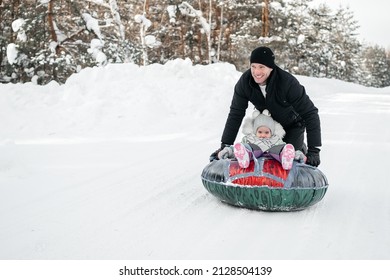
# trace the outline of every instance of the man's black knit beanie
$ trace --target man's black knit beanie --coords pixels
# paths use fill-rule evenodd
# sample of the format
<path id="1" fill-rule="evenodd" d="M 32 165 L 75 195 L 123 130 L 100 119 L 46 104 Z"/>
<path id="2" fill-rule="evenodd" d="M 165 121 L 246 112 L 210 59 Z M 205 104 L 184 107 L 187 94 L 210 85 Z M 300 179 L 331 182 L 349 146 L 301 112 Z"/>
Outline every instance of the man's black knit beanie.
<path id="1" fill-rule="evenodd" d="M 262 47 L 259 47 L 253 50 L 250 57 L 250 63 L 257 63 L 262 64 L 268 67 L 273 69 L 276 66 L 274 61 L 275 59 L 275 57 L 271 49 L 267 47 Z"/>

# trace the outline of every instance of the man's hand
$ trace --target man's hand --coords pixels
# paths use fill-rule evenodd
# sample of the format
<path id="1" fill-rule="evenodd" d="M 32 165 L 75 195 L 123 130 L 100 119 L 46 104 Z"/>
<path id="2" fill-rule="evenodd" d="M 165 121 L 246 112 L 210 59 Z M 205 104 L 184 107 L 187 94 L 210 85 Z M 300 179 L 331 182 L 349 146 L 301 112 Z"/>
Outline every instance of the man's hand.
<path id="1" fill-rule="evenodd" d="M 319 152 L 320 154 L 320 149 L 318 148 L 313 147 L 309 147 L 306 155 L 307 159 L 306 164 L 308 164 L 316 167 L 320 165 L 320 157 Z"/>
<path id="2" fill-rule="evenodd" d="M 229 159 L 234 158 L 234 151 L 232 146 L 228 146 L 221 150 L 218 154 L 218 159 Z"/>
<path id="3" fill-rule="evenodd" d="M 221 142 L 221 147 L 211 154 L 209 158 L 210 162 L 214 160 L 219 160 L 218 155 L 219 151 L 220 152 L 226 147 L 230 146 L 230 145 L 222 143 Z"/>

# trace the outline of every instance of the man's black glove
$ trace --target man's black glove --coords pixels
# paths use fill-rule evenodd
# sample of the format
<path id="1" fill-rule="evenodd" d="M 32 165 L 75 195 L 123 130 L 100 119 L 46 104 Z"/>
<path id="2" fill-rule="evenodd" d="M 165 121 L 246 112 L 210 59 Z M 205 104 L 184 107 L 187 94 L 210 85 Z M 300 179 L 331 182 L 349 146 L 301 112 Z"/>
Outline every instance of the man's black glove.
<path id="1" fill-rule="evenodd" d="M 218 157 L 218 153 L 226 147 L 231 145 L 221 143 L 221 147 L 211 154 L 209 159 L 210 161 L 210 162 L 214 160 L 218 160 L 219 159 Z"/>
<path id="2" fill-rule="evenodd" d="M 316 167 L 320 165 L 320 155 L 319 157 L 320 150 L 319 148 L 311 147 L 309 147 L 306 156 L 307 157 L 306 164 L 308 164 Z"/>

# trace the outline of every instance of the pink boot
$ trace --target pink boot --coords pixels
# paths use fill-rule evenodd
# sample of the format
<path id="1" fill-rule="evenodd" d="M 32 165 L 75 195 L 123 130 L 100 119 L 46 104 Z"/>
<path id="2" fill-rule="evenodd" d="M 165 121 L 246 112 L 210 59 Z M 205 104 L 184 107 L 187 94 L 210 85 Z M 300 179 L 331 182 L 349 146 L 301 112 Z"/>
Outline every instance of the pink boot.
<path id="1" fill-rule="evenodd" d="M 240 167 L 242 168 L 246 168 L 248 167 L 250 162 L 249 153 L 244 144 L 240 143 L 236 143 L 234 146 L 234 154 L 237 160 Z"/>
<path id="2" fill-rule="evenodd" d="M 283 148 L 280 154 L 281 163 L 284 170 L 289 170 L 292 168 L 293 162 L 295 155 L 295 149 L 293 145 L 291 144 L 286 144 Z"/>

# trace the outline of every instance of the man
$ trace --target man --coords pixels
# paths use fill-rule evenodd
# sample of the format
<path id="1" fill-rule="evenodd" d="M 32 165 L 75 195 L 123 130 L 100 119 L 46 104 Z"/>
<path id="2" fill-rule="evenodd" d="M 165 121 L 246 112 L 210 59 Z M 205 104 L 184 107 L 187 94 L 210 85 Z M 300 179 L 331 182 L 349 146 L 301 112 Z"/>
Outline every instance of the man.
<path id="1" fill-rule="evenodd" d="M 283 142 L 292 144 L 296 150 L 300 150 L 305 152 L 304 137 L 305 129 L 307 138 L 307 159 L 306 163 L 313 166 L 318 166 L 320 162 L 321 131 L 318 110 L 305 92 L 305 88 L 301 85 L 295 77 L 278 67 L 274 62 L 275 58 L 271 49 L 267 47 L 259 47 L 252 51 L 250 58 L 250 68 L 241 77 L 235 86 L 233 98 L 231 103 L 230 110 L 225 126 L 221 140 L 221 148 L 219 149 L 210 156 L 210 160 L 217 159 L 218 152 L 226 146 L 233 144 L 235 140 L 245 114 L 249 101 L 261 112 L 266 109 L 270 112 L 273 119 L 280 123 L 286 132 Z"/>

